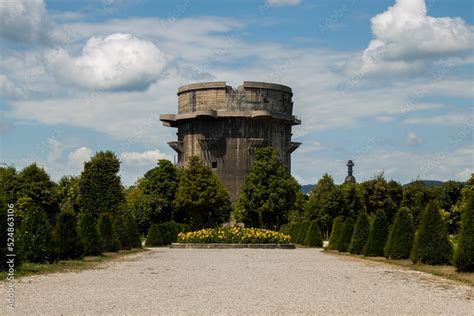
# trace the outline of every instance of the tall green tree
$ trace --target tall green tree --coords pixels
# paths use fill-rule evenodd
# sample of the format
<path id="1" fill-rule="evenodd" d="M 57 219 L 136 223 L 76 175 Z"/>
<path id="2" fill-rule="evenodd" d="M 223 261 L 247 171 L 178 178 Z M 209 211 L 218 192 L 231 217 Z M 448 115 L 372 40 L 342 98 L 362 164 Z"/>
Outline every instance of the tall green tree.
<path id="1" fill-rule="evenodd" d="M 17 246 L 18 244 L 18 254 L 23 260 L 36 263 L 42 263 L 52 261 L 52 229 L 45 211 L 39 206 L 32 206 L 27 211 L 19 229 Z"/>
<path id="2" fill-rule="evenodd" d="M 349 246 L 349 252 L 352 254 L 361 254 L 367 241 L 370 231 L 370 223 L 369 218 L 366 212 L 361 212 L 358 216 L 357 220 L 355 224 L 353 234 L 351 238 L 351 242 Z"/>
<path id="3" fill-rule="evenodd" d="M 403 197 L 401 205 L 403 207 L 408 207 L 412 212 L 415 224 L 415 227 L 418 227 L 421 217 L 422 213 L 429 201 L 429 197 L 427 189 L 423 181 L 418 180 L 412 182 L 408 184 L 403 187 Z"/>
<path id="4" fill-rule="evenodd" d="M 344 183 L 341 187 L 342 192 L 344 199 L 344 214 L 338 214 L 346 217 L 350 217 L 354 218 L 357 217 L 359 213 L 365 210 L 365 206 L 364 204 L 362 191 L 359 184 L 349 183 Z"/>
<path id="5" fill-rule="evenodd" d="M 231 208 L 230 196 L 218 177 L 209 167 L 203 165 L 199 158 L 195 157 L 191 157 L 187 168 L 182 171 L 179 184 L 177 190 L 174 206 L 177 211 L 175 217 L 179 222 L 192 224 L 193 228 L 211 227 L 224 222 L 228 220 Z"/>
<path id="6" fill-rule="evenodd" d="M 304 212 L 307 219 L 312 220 L 316 220 L 324 235 L 327 239 L 329 236 L 329 232 L 331 231 L 333 222 L 336 217 L 344 214 L 345 207 L 344 198 L 340 188 L 335 185 L 331 176 L 325 173 L 321 179 L 320 179 L 311 193 L 308 201 L 305 206 Z"/>
<path id="7" fill-rule="evenodd" d="M 152 218 L 154 218 L 155 222 L 158 221 L 157 216 L 152 215 L 157 211 L 160 212 L 160 208 L 153 205 L 152 199 L 154 198 L 149 195 L 146 195 L 139 185 L 137 186 L 133 186 L 127 189 L 125 193 L 126 204 L 129 211 L 133 213 L 133 215 L 136 220 L 139 230 L 140 234 L 146 235 L 147 232 L 153 222 Z M 142 181 L 140 179 L 139 183 Z"/>
<path id="8" fill-rule="evenodd" d="M 385 179 L 383 173 L 375 175 L 373 179 L 361 183 L 363 190 L 364 194 L 364 198 L 366 210 L 370 211 L 379 210 L 383 210 L 389 222 L 393 219 L 397 210 L 398 206 L 393 199 L 394 193 L 394 185 L 392 184 L 389 185 Z"/>
<path id="9" fill-rule="evenodd" d="M 283 224 L 288 222 L 288 212 L 294 207 L 300 187 L 296 180 L 291 176 L 287 169 L 280 161 L 277 151 L 270 147 L 257 150 L 256 154 L 256 158 L 252 165 L 243 185 L 237 203 L 235 217 L 238 221 L 242 221 L 248 226 L 264 228 L 278 228 Z"/>
<path id="10" fill-rule="evenodd" d="M 390 229 L 387 241 L 384 250 L 385 257 L 392 259 L 406 259 L 410 257 L 410 253 L 413 245 L 414 235 L 415 230 L 414 229 L 413 217 L 410 210 L 406 207 L 402 207 L 397 213 L 393 223 Z"/>
<path id="11" fill-rule="evenodd" d="M 101 214 L 107 212 L 115 212 L 124 200 L 123 188 L 121 184 L 120 176 L 118 174 L 120 167 L 120 162 L 114 153 L 109 150 L 104 152 L 97 152 L 95 156 L 89 161 L 84 164 L 84 169 L 80 176 L 79 187 L 78 202 L 82 212 L 89 212 L 94 218 L 98 219 Z"/>
<path id="12" fill-rule="evenodd" d="M 78 197 L 79 193 L 79 182 L 80 178 L 77 176 L 64 176 L 58 181 L 58 186 L 56 192 L 57 199 L 60 206 L 61 210 L 69 210 L 78 213 L 79 211 Z"/>
<path id="13" fill-rule="evenodd" d="M 472 188 L 466 189 L 463 209 L 461 227 L 458 246 L 455 253 L 454 260 L 454 264 L 458 271 L 474 272 L 474 185 L 473 183 Z"/>
<path id="14" fill-rule="evenodd" d="M 452 258 L 453 251 L 451 243 L 448 238 L 448 233 L 446 225 L 435 203 L 434 202 L 430 202 L 422 213 L 421 221 L 416 235 L 411 255 L 411 260 L 415 263 L 419 262 L 432 265 L 441 264 L 449 264 Z"/>
<path id="15" fill-rule="evenodd" d="M 174 211 L 173 203 L 175 199 L 179 181 L 178 171 L 174 164 L 167 160 L 160 159 L 156 167 L 146 172 L 143 178 L 139 183 L 138 187 L 142 190 L 145 196 L 148 197 L 148 204 L 151 209 L 150 218 L 151 223 L 157 223 L 166 222 L 172 220 Z"/>

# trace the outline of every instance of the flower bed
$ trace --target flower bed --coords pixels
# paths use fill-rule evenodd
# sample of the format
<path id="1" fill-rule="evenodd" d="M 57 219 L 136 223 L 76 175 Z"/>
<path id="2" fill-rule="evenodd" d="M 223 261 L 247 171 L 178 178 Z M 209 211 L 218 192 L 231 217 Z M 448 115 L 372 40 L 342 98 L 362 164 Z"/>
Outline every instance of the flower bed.
<path id="1" fill-rule="evenodd" d="M 213 243 L 240 244 L 289 244 L 291 240 L 290 236 L 274 231 L 264 229 L 248 228 L 233 227 L 229 228 L 225 228 L 203 229 L 202 230 L 184 233 L 183 232 L 178 234 L 178 243 L 204 243 L 208 244 Z"/>

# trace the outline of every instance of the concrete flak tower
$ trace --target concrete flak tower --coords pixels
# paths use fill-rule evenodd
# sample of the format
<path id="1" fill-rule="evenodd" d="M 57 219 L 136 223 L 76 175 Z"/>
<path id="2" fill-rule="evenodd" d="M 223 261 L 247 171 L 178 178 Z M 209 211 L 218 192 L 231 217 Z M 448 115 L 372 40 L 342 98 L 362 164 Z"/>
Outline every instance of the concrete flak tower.
<path id="1" fill-rule="evenodd" d="M 292 115 L 293 107 L 291 88 L 278 84 L 246 81 L 235 90 L 224 82 L 209 82 L 192 84 L 183 86 L 178 89 L 178 114 L 166 114 L 159 116 L 164 126 L 177 127 L 178 140 L 167 143 L 177 152 L 179 166 L 185 166 L 190 156 L 199 156 L 202 161 L 216 172 L 229 192 L 233 201 L 237 198 L 241 187 L 255 157 L 255 152 L 258 148 L 270 146 L 274 148 L 279 152 L 281 161 L 290 171 L 291 163 L 291 154 L 301 143 L 291 142 L 292 126 L 301 124 L 300 120 Z"/>

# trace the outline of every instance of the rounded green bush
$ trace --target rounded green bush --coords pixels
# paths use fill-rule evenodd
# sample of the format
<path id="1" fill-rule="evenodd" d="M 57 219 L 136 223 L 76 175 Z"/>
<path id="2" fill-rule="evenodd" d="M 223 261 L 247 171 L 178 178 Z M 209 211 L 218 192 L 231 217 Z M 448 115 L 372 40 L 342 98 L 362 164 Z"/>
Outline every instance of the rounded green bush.
<path id="1" fill-rule="evenodd" d="M 304 244 L 309 247 L 321 247 L 323 246 L 323 242 L 321 232 L 318 225 L 316 221 L 311 221 L 305 240 Z"/>
<path id="2" fill-rule="evenodd" d="M 461 228 L 458 247 L 455 254 L 454 259 L 454 264 L 458 271 L 469 272 L 474 272 L 474 192 L 471 192 L 467 200 L 464 210 L 462 214 L 461 224 Z"/>
<path id="3" fill-rule="evenodd" d="M 102 250 L 106 252 L 117 252 L 120 248 L 120 242 L 116 232 L 114 229 L 112 215 L 109 213 L 103 213 L 100 217 L 98 223 L 98 230 L 100 238 L 102 242 Z"/>
<path id="4" fill-rule="evenodd" d="M 343 217 L 337 217 L 333 222 L 332 230 L 330 236 L 328 245 L 328 249 L 336 249 L 337 244 L 342 232 L 343 225 L 344 219 Z"/>
<path id="5" fill-rule="evenodd" d="M 410 257 L 410 253 L 413 245 L 414 235 L 414 224 L 413 217 L 410 210 L 405 207 L 399 209 L 396 215 L 393 223 L 390 230 L 387 242 L 384 249 L 384 253 L 386 258 L 398 260 L 399 259 L 406 259 Z"/>
<path id="6" fill-rule="evenodd" d="M 38 263 L 48 262 L 51 260 L 52 246 L 52 230 L 45 211 L 40 207 L 30 207 L 27 211 L 20 225 L 18 240 L 18 253 L 23 260 Z"/>
<path id="7" fill-rule="evenodd" d="M 350 217 L 345 220 L 343 225 L 342 228 L 341 234 L 336 245 L 336 249 L 341 252 L 347 252 L 350 244 L 354 226 L 354 219 Z"/>
<path id="8" fill-rule="evenodd" d="M 383 210 L 378 210 L 375 215 L 375 218 L 371 226 L 368 239 L 366 244 L 364 248 L 363 254 L 366 256 L 384 256 L 384 248 L 386 241 L 388 233 L 388 227 L 387 218 Z"/>
<path id="9" fill-rule="evenodd" d="M 436 205 L 434 202 L 430 202 L 423 212 L 419 228 L 416 235 L 411 255 L 411 260 L 415 263 L 421 262 L 422 263 L 434 265 L 441 264 L 449 264 L 452 258 L 453 251 L 452 246 L 448 238 L 448 233 L 446 225 Z"/>
<path id="10" fill-rule="evenodd" d="M 145 246 L 148 247 L 152 247 L 163 246 L 164 244 L 163 239 L 160 232 L 159 224 L 153 224 L 150 228 L 145 242 Z"/>
<path id="11" fill-rule="evenodd" d="M 370 231 L 370 223 L 369 218 L 366 212 L 361 212 L 358 216 L 354 228 L 354 230 L 349 247 L 349 252 L 352 254 L 361 254 L 367 241 Z"/>

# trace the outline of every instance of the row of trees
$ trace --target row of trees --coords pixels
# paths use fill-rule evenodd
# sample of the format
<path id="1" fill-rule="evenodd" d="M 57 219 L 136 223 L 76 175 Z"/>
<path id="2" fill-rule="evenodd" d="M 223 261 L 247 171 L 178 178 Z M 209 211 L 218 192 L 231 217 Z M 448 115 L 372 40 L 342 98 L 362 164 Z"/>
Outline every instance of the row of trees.
<path id="1" fill-rule="evenodd" d="M 453 263 L 459 271 L 474 271 L 474 190 L 464 190 L 462 201 L 463 210 L 459 240 L 453 258 L 453 245 L 449 238 L 446 222 L 443 218 L 442 213 L 435 202 L 430 202 L 421 214 L 420 223 L 416 230 L 413 213 L 408 207 L 400 207 L 391 225 L 388 218 L 383 210 L 379 210 L 370 217 L 365 211 L 359 214 L 356 221 L 351 217 L 338 217 L 334 221 L 328 247 L 342 252 L 349 252 L 353 254 L 362 254 L 366 256 L 384 256 L 390 259 L 410 259 L 415 263 L 420 262 L 428 264 L 448 264 Z"/>

